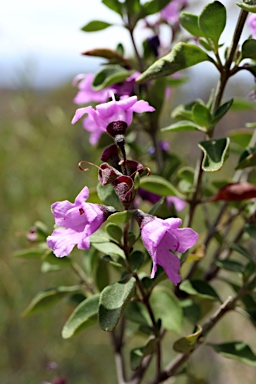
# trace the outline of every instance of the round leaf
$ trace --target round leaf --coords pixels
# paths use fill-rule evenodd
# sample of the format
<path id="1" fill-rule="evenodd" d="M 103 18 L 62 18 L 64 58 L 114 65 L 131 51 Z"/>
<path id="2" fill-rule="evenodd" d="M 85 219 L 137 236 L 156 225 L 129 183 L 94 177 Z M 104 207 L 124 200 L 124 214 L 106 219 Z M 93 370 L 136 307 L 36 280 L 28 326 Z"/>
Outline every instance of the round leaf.
<path id="1" fill-rule="evenodd" d="M 221 35 L 225 27 L 226 23 L 226 9 L 224 5 L 218 1 L 215 1 L 205 6 L 199 17 L 199 25 L 205 37 L 212 40 L 216 49 L 218 46 L 218 42 Z"/>

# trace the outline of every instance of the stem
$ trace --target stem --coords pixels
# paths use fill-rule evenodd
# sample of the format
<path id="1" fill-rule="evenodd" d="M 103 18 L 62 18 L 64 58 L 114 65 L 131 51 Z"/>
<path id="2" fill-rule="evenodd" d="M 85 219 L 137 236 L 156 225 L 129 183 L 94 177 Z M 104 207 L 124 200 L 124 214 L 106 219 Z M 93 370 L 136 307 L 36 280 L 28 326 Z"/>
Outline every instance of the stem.
<path id="1" fill-rule="evenodd" d="M 138 51 L 136 43 L 134 37 L 134 30 L 131 28 L 127 26 L 131 39 L 134 50 L 138 65 L 139 69 L 139 70 L 142 74 L 144 71 L 145 70 L 143 61 Z"/>
<path id="2" fill-rule="evenodd" d="M 218 108 L 220 106 L 222 97 L 228 80 L 231 75 L 230 72 L 230 68 L 233 61 L 234 56 L 236 52 L 239 40 L 247 17 L 248 13 L 247 11 L 241 10 L 235 29 L 230 47 L 227 55 L 227 59 L 224 65 L 220 70 L 221 74 L 216 88 L 215 95 L 212 106 L 212 113 L 214 113 Z M 188 216 L 186 219 L 186 223 L 191 226 L 193 220 L 197 205 L 199 204 L 198 197 L 200 191 L 203 173 L 202 167 L 203 157 L 202 153 L 199 164 L 198 171 L 195 175 L 195 180 L 194 184 L 196 188 L 191 201 L 190 202 L 190 208 Z M 208 139 L 212 138 L 214 131 L 214 126 L 208 134 Z"/>
<path id="3" fill-rule="evenodd" d="M 124 332 L 125 326 L 124 328 L 125 321 L 124 323 L 124 318 L 120 318 L 120 331 L 118 335 L 115 329 L 111 334 L 110 334 L 115 353 L 115 362 L 118 381 L 118 384 L 124 384 L 126 383 L 126 379 L 125 368 L 124 359 L 122 351 L 123 343 Z"/>
<path id="4" fill-rule="evenodd" d="M 78 264 L 73 261 L 71 262 L 71 266 L 74 271 L 81 280 L 85 286 L 85 288 L 87 292 L 88 295 L 94 295 L 95 293 L 93 286 L 88 282 L 88 279 L 84 271 Z"/>
<path id="5" fill-rule="evenodd" d="M 204 324 L 202 328 L 202 332 L 193 350 L 188 353 L 181 354 L 176 357 L 166 368 L 161 374 L 159 381 L 153 381 L 149 384 L 157 384 L 164 381 L 170 377 L 174 376 L 176 373 L 190 357 L 193 352 L 203 344 L 202 342 L 207 335 L 213 328 L 222 318 L 226 313 L 234 309 L 237 301 L 241 299 L 247 292 L 250 285 L 256 283 L 256 275 L 254 275 L 250 282 L 249 282 L 241 288 L 237 294 L 234 298 L 228 297 L 225 302 L 221 305 L 207 323 Z"/>

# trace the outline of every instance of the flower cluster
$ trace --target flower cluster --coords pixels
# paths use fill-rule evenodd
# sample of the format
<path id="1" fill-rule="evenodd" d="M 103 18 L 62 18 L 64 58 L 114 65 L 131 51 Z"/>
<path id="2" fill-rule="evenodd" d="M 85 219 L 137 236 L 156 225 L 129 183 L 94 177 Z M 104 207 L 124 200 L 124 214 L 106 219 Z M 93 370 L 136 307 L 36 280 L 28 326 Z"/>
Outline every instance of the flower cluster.
<path id="1" fill-rule="evenodd" d="M 95 109 L 91 106 L 78 108 L 72 120 L 72 125 L 87 113 L 87 121 L 91 131 L 90 143 L 96 143 L 102 132 L 107 132 L 114 140 L 114 144 L 106 148 L 103 152 L 101 158 L 103 162 L 98 168 L 98 180 L 104 186 L 111 184 L 124 208 L 131 211 L 140 225 L 142 240 L 153 261 L 152 278 L 154 277 L 158 265 L 163 267 L 169 279 L 176 285 L 180 282 L 179 268 L 180 264 L 179 258 L 173 252 L 182 253 L 194 245 L 197 239 L 197 234 L 190 228 L 179 229 L 182 220 L 174 218 L 163 220 L 153 216 L 145 214 L 141 211 L 132 209 L 137 190 L 135 183 L 135 177 L 146 169 L 141 163 L 126 158 L 125 145 L 125 136 L 127 128 L 132 122 L 134 112 L 139 113 L 154 112 L 154 108 L 147 102 L 143 100 L 138 100 L 137 96 L 130 96 L 124 95 L 117 101 L 112 90 L 108 90 L 112 98 L 111 101 L 97 105 Z M 75 246 L 82 250 L 87 250 L 90 246 L 90 237 L 104 222 L 109 216 L 115 212 L 115 208 L 86 202 L 89 196 L 89 189 L 85 186 L 72 203 L 68 201 L 57 202 L 52 205 L 52 211 L 57 227 L 47 239 L 48 245 L 58 258 L 69 255 Z M 74 82 L 79 82 L 79 91 L 75 101 L 79 104 L 91 100 L 103 100 L 107 97 L 105 92 L 99 93 L 92 90 L 92 76 L 78 76 Z M 174 204 L 178 211 L 184 208 L 185 202 L 178 198 L 170 196 L 168 204 Z M 155 195 L 156 200 L 160 197 Z"/>

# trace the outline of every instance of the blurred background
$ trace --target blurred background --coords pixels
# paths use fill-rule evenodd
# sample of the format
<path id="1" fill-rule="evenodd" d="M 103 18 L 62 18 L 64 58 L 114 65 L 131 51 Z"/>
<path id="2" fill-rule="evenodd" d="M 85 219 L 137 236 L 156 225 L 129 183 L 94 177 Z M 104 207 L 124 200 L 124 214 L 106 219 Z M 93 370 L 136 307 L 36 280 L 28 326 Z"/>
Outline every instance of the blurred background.
<path id="1" fill-rule="evenodd" d="M 38 291 L 61 284 L 65 286 L 74 282 L 65 270 L 56 274 L 41 273 L 39 262 L 23 260 L 14 257 L 13 253 L 27 245 L 26 234 L 36 221 L 41 220 L 51 229 L 54 222 L 49 205 L 57 200 L 73 199 L 84 185 L 93 185 L 96 175 L 91 176 L 78 171 L 77 163 L 83 159 L 98 162 L 98 152 L 88 144 L 88 137 L 80 125 L 72 126 L 70 122 L 76 108 L 72 101 L 77 91 L 71 84 L 74 76 L 79 73 L 96 72 L 102 62 L 94 58 L 87 58 L 79 53 L 94 48 L 108 47 L 114 49 L 121 40 L 124 44 L 128 55 L 133 53 L 128 35 L 119 25 L 121 20 L 98 0 L 91 1 L 87 0 L 8 0 L 1 5 L 0 28 L 0 120 L 1 207 L 0 224 L 1 238 L 0 275 L 0 384 L 39 384 L 52 379 L 59 374 L 67 379 L 67 384 L 79 384 L 116 383 L 116 378 L 113 358 L 109 343 L 109 335 L 99 331 L 94 333 L 87 331 L 70 340 L 62 340 L 61 330 L 70 312 L 69 306 L 60 304 L 53 309 L 27 318 L 21 318 L 22 312 L 32 298 Z M 198 97 L 205 99 L 218 78 L 214 69 L 200 65 L 197 70 L 200 74 L 200 87 L 195 69 L 189 72 L 191 80 L 174 92 L 166 111 L 166 120 L 173 108 L 182 100 L 186 102 Z M 226 96 L 232 95 L 247 96 L 253 86 L 253 78 L 247 74 L 237 76 L 228 89 Z M 217 366 L 213 363 L 205 373 L 211 383 L 223 383 L 234 369 L 234 362 L 220 358 L 218 362 L 224 369 L 223 375 L 214 381 Z M 105 20 L 118 25 L 101 32 L 86 34 L 79 29 L 93 19 Z M 232 384 L 252 383 L 252 369 L 241 366 Z M 231 17 L 223 39 L 230 39 L 238 11 L 233 4 L 229 9 Z M 245 120 L 243 115 L 233 112 L 224 124 L 240 127 Z M 137 28 L 137 39 L 141 42 L 148 32 L 142 25 Z M 196 12 L 206 1 L 190 1 L 190 9 Z M 189 153 L 190 142 L 182 148 Z M 224 1 L 226 6 L 230 6 L 234 1 Z M 178 146 L 179 138 L 174 137 L 174 143 Z M 242 336 L 251 341 L 248 333 Z M 245 36 L 249 36 L 249 30 L 245 29 Z M 212 357 L 205 356 L 209 363 Z"/>

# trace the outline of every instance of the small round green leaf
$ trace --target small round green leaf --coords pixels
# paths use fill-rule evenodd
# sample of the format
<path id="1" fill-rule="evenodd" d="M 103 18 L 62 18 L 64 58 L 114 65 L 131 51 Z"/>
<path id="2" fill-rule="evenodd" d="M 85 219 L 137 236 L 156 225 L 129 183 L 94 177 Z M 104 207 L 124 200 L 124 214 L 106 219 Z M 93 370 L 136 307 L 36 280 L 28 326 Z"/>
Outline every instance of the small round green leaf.
<path id="1" fill-rule="evenodd" d="M 221 138 L 223 139 L 219 139 L 204 141 L 199 143 L 198 145 L 200 149 L 204 152 L 204 156 L 203 163 L 202 167 L 204 171 L 209 172 L 215 172 L 219 170 L 223 165 L 227 151 L 229 146 L 230 140 L 229 138 Z"/>
<path id="2" fill-rule="evenodd" d="M 181 12 L 179 19 L 180 23 L 182 26 L 184 28 L 194 36 L 201 37 L 205 36 L 199 26 L 199 20 L 198 16 L 187 12 Z"/>
<path id="3" fill-rule="evenodd" d="M 123 234 L 123 232 L 122 230 L 117 224 L 113 223 L 109 223 L 105 228 L 106 231 L 110 237 L 118 242 L 120 242 L 122 238 Z"/>
<path id="4" fill-rule="evenodd" d="M 242 53 L 242 58 L 250 58 L 254 60 L 256 60 L 256 40 L 254 39 L 248 39 L 243 43 L 241 51 Z"/>
<path id="5" fill-rule="evenodd" d="M 196 124 L 202 127 L 209 127 L 211 120 L 211 114 L 209 110 L 205 104 L 198 102 L 193 106 L 192 111 L 193 119 Z"/>
<path id="6" fill-rule="evenodd" d="M 205 7 L 199 16 L 199 25 L 205 37 L 212 40 L 214 44 L 216 49 L 218 48 L 218 42 L 221 35 L 225 27 L 226 23 L 226 8 L 220 1 L 215 1 L 205 6 Z"/>

